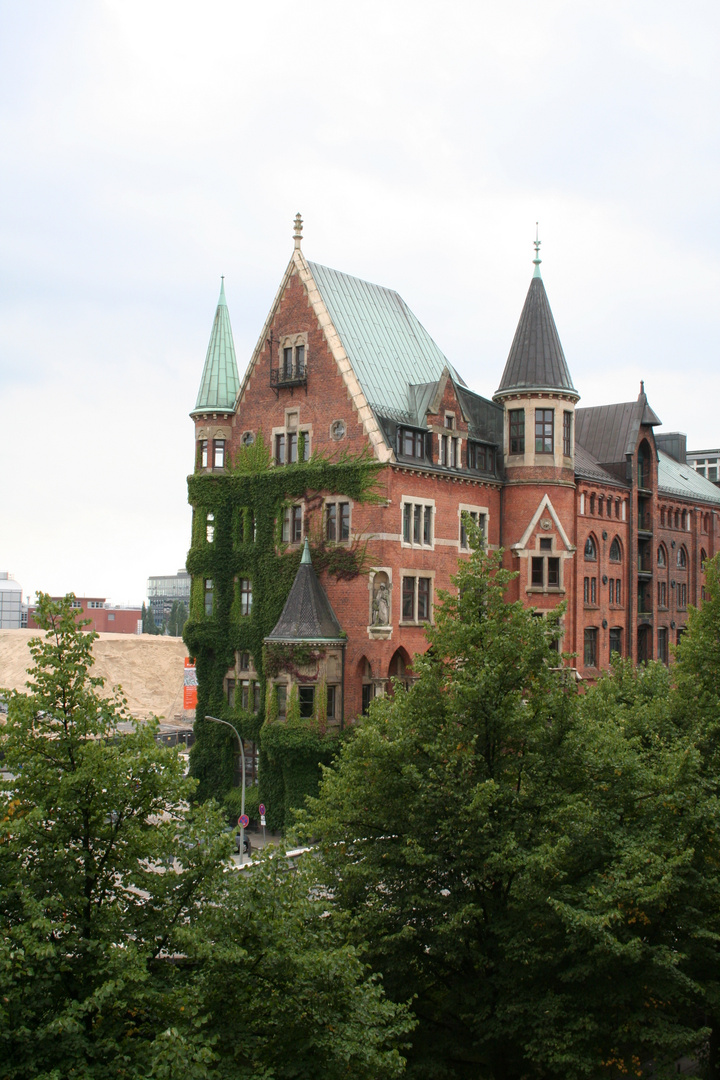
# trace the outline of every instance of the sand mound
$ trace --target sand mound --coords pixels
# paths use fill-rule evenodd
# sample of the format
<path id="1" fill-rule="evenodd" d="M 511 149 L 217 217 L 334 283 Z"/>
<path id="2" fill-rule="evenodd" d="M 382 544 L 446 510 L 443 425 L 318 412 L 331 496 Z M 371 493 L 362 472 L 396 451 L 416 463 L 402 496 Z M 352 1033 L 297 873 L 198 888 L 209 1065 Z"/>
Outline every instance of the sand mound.
<path id="1" fill-rule="evenodd" d="M 177 719 L 192 721 L 194 713 L 183 713 L 183 682 L 184 660 L 188 650 L 181 639 L 157 636 L 102 633 L 95 642 L 92 650 L 96 661 L 92 673 L 105 679 L 106 683 L 103 693 L 109 695 L 113 686 L 120 685 L 127 700 L 130 713 L 137 718 L 145 718 L 152 714 L 170 721 Z M 26 672 L 33 662 L 28 646 L 29 639 L 43 635 L 41 630 L 0 630 L 0 687 L 23 690 L 28 677 Z"/>

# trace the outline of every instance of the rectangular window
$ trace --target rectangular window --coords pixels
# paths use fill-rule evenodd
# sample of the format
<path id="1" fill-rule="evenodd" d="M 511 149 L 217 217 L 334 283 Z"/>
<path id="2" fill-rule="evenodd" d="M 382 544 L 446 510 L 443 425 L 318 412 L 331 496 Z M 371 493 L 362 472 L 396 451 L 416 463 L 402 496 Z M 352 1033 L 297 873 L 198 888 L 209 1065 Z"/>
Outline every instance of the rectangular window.
<path id="1" fill-rule="evenodd" d="M 447 463 L 447 453 L 448 437 L 442 434 L 439 438 L 439 447 L 438 464 L 444 467 Z"/>
<path id="2" fill-rule="evenodd" d="M 330 541 L 337 541 L 337 508 L 336 504 L 332 503 L 326 505 L 326 538 Z"/>
<path id="3" fill-rule="evenodd" d="M 303 461 L 309 461 L 310 457 L 310 432 L 306 430 L 300 432 L 300 436 L 302 436 L 302 451 L 301 455 L 299 449 L 299 458 Z M 300 448 L 300 440 L 298 443 L 298 448 Z"/>
<path id="4" fill-rule="evenodd" d="M 544 558 L 540 557 L 533 557 L 531 561 L 531 585 L 534 587 L 542 587 L 544 583 Z"/>
<path id="5" fill-rule="evenodd" d="M 616 627 L 618 628 L 611 628 L 609 632 L 609 649 L 611 658 L 614 652 L 622 656 L 622 628 Z"/>
<path id="6" fill-rule="evenodd" d="M 225 439 L 215 439 L 213 444 L 214 448 L 213 467 L 217 469 L 222 469 L 225 465 Z"/>
<path id="7" fill-rule="evenodd" d="M 658 659 L 667 665 L 669 661 L 668 648 L 668 633 L 667 628 L 658 628 L 657 635 L 657 651 Z"/>
<path id="8" fill-rule="evenodd" d="M 339 513 L 339 537 L 340 541 L 347 541 L 350 537 L 350 503 L 339 503 L 338 509 Z"/>
<path id="9" fill-rule="evenodd" d="M 235 703 L 235 690 L 236 684 L 235 679 L 228 678 L 226 686 L 226 694 L 227 702 L 230 708 L 233 708 Z"/>
<path id="10" fill-rule="evenodd" d="M 469 550 L 469 540 L 466 528 L 463 519 L 463 515 L 467 513 L 472 520 L 479 528 L 481 533 L 485 534 L 486 522 L 486 515 L 475 511 L 462 511 L 460 527 L 460 547 L 465 550 Z"/>
<path id="11" fill-rule="evenodd" d="M 662 581 L 658 583 L 658 606 L 662 608 L 667 608 L 667 583 Z"/>
<path id="12" fill-rule="evenodd" d="M 253 684 L 253 711 L 257 714 L 259 711 L 260 707 L 261 687 L 259 682 L 255 681 Z"/>
<path id="13" fill-rule="evenodd" d="M 455 429 L 455 419 L 454 415 L 446 413 L 444 417 L 444 425 L 446 429 Z"/>
<path id="14" fill-rule="evenodd" d="M 590 586 L 591 604 L 595 605 L 597 602 L 597 578 L 593 577 L 590 580 Z"/>
<path id="15" fill-rule="evenodd" d="M 277 434 L 275 441 L 275 461 L 277 465 L 284 465 L 286 460 L 285 449 L 286 442 L 285 439 L 285 434 Z"/>
<path id="16" fill-rule="evenodd" d="M 398 432 L 398 444 L 400 453 L 405 456 L 414 458 L 423 459 L 425 455 L 425 437 L 424 433 L 405 428 L 400 428 Z"/>
<path id="17" fill-rule="evenodd" d="M 338 703 L 338 687 L 334 685 L 327 685 L 327 716 L 328 720 L 336 718 L 336 711 Z"/>
<path id="18" fill-rule="evenodd" d="M 417 611 L 417 615 L 418 621 L 425 621 L 429 620 L 430 614 L 430 578 L 418 578 L 417 594 L 418 598 Z"/>
<path id="19" fill-rule="evenodd" d="M 687 585 L 684 583 L 678 585 L 678 608 L 685 608 L 687 605 Z"/>
<path id="20" fill-rule="evenodd" d="M 453 468 L 458 467 L 458 439 L 455 437 L 449 439 L 449 450 L 450 458 L 448 462 L 449 466 Z"/>
<path id="21" fill-rule="evenodd" d="M 200 440 L 200 461 L 201 467 L 206 469 L 208 466 L 208 439 Z"/>
<path id="22" fill-rule="evenodd" d="M 298 459 L 298 434 L 295 432 L 289 432 L 287 435 L 287 463 L 289 464 L 296 463 Z"/>
<path id="23" fill-rule="evenodd" d="M 298 543 L 302 538 L 302 507 L 295 505 L 285 508 L 283 520 L 282 539 L 283 543 Z"/>
<path id="24" fill-rule="evenodd" d="M 362 686 L 362 714 L 367 715 L 369 711 L 369 708 L 374 696 L 374 686 L 370 683 L 364 683 Z"/>
<path id="25" fill-rule="evenodd" d="M 586 628 L 584 632 L 584 665 L 587 667 L 597 667 L 597 628 Z"/>
<path id="26" fill-rule="evenodd" d="M 551 588 L 560 588 L 560 559 L 556 557 L 550 557 L 548 560 L 548 566 L 547 585 Z"/>
<path id="27" fill-rule="evenodd" d="M 554 425 L 554 409 L 535 409 L 535 453 L 553 453 Z"/>
<path id="28" fill-rule="evenodd" d="M 278 715 L 284 717 L 286 716 L 287 706 L 287 688 L 286 684 L 282 683 L 280 684 L 276 684 L 276 688 L 278 708 Z"/>
<path id="29" fill-rule="evenodd" d="M 250 580 L 242 578 L 240 584 L 240 605 L 241 615 L 245 616 L 250 615 L 252 606 L 252 584 Z"/>
<path id="30" fill-rule="evenodd" d="M 615 585 L 615 601 L 616 605 L 621 605 L 622 600 L 621 587 L 621 579 L 617 578 Z"/>
<path id="31" fill-rule="evenodd" d="M 250 656 L 249 652 L 242 652 L 239 656 L 239 663 L 238 665 L 240 670 L 243 671 L 249 670 L 250 666 Z"/>
<path id="32" fill-rule="evenodd" d="M 510 454 L 523 454 L 525 451 L 525 414 L 523 409 L 509 410 L 509 432 Z"/>
<path id="33" fill-rule="evenodd" d="M 307 719 L 313 717 L 314 710 L 315 686 L 299 686 L 298 691 L 300 717 Z"/>
<path id="34" fill-rule="evenodd" d="M 213 611 L 213 583 L 212 579 L 205 579 L 204 584 L 204 593 L 205 615 L 212 615 Z"/>
<path id="35" fill-rule="evenodd" d="M 615 579 L 611 578 L 609 580 L 609 601 L 611 605 L 615 603 L 615 591 L 614 593 L 615 585 Z"/>
<path id="36" fill-rule="evenodd" d="M 415 579 L 411 577 L 404 577 L 402 585 L 402 617 L 406 620 L 414 620 Z"/>
<path id="37" fill-rule="evenodd" d="M 302 378 L 304 376 L 305 366 L 305 348 L 303 344 L 296 347 L 296 374 L 298 378 Z"/>
<path id="38" fill-rule="evenodd" d="M 419 546 L 431 546 L 433 541 L 433 526 L 432 521 L 433 509 L 432 505 L 419 503 L 403 502 L 402 523 L 403 542 Z"/>
<path id="39" fill-rule="evenodd" d="M 285 378 L 291 378 L 293 371 L 293 351 L 292 347 L 285 347 L 283 350 L 283 374 Z"/>
<path id="40" fill-rule="evenodd" d="M 249 680 L 241 680 L 241 704 L 243 709 L 247 710 L 249 706 L 249 702 L 250 684 Z"/>
<path id="41" fill-rule="evenodd" d="M 469 442 L 467 450 L 467 460 L 468 468 L 484 471 L 492 471 L 494 467 L 494 453 L 492 448 L 478 443 L 473 443 Z"/>
<path id="42" fill-rule="evenodd" d="M 572 455 L 572 413 L 566 410 L 563 415 L 563 452 L 564 456 L 569 457 Z"/>
<path id="43" fill-rule="evenodd" d="M 589 581 L 590 581 L 589 577 L 584 577 L 584 587 L 583 591 L 584 603 L 587 604 L 589 603 Z"/>
<path id="44" fill-rule="evenodd" d="M 545 537 L 541 537 L 539 543 L 540 550 L 547 551 L 552 551 L 552 539 Z"/>

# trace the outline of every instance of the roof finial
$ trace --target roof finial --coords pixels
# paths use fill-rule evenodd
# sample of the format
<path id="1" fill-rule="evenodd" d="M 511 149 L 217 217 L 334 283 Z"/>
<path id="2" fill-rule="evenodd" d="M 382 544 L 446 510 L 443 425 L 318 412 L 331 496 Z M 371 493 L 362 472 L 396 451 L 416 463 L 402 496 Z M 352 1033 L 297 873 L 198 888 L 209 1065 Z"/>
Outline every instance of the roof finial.
<path id="1" fill-rule="evenodd" d="M 640 393 L 641 395 L 645 394 L 644 380 L 641 380 L 640 385 Z"/>
<path id="2" fill-rule="evenodd" d="M 301 247 L 303 220 L 299 212 L 296 215 L 294 223 L 294 243 L 295 249 L 300 249 Z"/>
<path id="3" fill-rule="evenodd" d="M 535 252 L 535 258 L 533 261 L 535 268 L 533 273 L 533 277 L 539 278 L 541 277 L 540 268 L 541 261 L 539 254 L 541 242 L 539 239 L 538 226 L 538 222 L 536 222 L 536 238 L 534 242 Z"/>
<path id="4" fill-rule="evenodd" d="M 218 304 L 226 304 L 226 301 L 224 289 L 224 275 L 221 275 L 221 289 Z"/>
<path id="5" fill-rule="evenodd" d="M 311 554 L 307 535 L 305 538 L 302 557 L 301 560 L 301 564 L 312 564 Z"/>

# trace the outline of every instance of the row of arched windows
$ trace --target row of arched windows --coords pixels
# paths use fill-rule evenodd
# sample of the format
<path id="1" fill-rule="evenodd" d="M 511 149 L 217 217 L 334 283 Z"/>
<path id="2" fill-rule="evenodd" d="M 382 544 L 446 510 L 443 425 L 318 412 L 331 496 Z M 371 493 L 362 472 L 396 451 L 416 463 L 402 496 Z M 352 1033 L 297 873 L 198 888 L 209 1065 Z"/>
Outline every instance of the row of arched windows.
<path id="1" fill-rule="evenodd" d="M 688 531 L 689 527 L 689 518 L 688 511 L 685 509 L 660 507 L 660 525 L 667 528 Z"/>
<path id="2" fill-rule="evenodd" d="M 687 569 L 688 565 L 688 559 L 687 550 L 684 545 L 677 549 L 675 556 L 675 566 L 679 569 Z M 668 555 L 668 551 L 665 545 L 661 544 L 658 548 L 657 553 L 657 567 L 662 568 L 668 567 L 671 561 Z"/>
<path id="3" fill-rule="evenodd" d="M 598 555 L 598 548 L 596 538 L 591 533 L 586 540 L 584 550 L 584 556 L 586 561 L 597 561 Z M 609 561 L 618 563 L 622 561 L 622 550 L 621 543 L 617 535 L 611 542 L 609 553 Z"/>

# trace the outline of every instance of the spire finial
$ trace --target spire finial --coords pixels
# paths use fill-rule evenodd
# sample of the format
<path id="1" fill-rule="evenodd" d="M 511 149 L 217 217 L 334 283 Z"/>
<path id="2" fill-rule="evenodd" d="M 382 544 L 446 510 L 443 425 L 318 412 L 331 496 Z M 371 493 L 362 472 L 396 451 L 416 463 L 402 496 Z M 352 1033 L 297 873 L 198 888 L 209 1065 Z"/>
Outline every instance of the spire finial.
<path id="1" fill-rule="evenodd" d="M 540 268 L 541 260 L 539 256 L 541 241 L 539 240 L 538 223 L 536 221 L 536 237 L 534 242 L 535 252 L 535 258 L 533 261 L 535 268 L 533 273 L 533 277 L 541 278 Z"/>
<path id="2" fill-rule="evenodd" d="M 294 222 L 294 243 L 295 249 L 300 249 L 301 247 L 303 220 L 299 211 L 296 215 Z"/>
<path id="3" fill-rule="evenodd" d="M 301 564 L 310 564 L 312 563 L 310 550 L 308 538 L 305 537 L 303 552 L 301 560 Z"/>
<path id="4" fill-rule="evenodd" d="M 221 275 L 221 289 L 218 304 L 226 304 L 226 301 L 224 289 L 224 275 Z"/>

